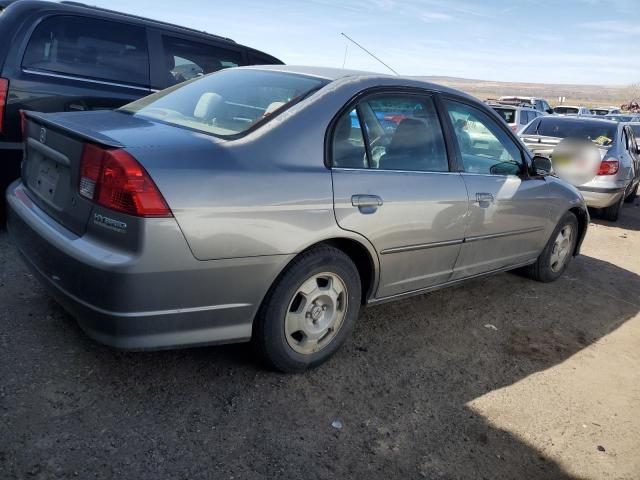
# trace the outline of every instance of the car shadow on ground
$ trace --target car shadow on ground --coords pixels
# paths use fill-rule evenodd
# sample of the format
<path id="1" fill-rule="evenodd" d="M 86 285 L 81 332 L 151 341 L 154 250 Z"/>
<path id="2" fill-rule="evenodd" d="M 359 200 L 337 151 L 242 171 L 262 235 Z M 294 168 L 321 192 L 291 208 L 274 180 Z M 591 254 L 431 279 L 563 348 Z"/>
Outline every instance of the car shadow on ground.
<path id="1" fill-rule="evenodd" d="M 0 269 L 0 294 L 6 307 L 1 314 L 0 395 L 0 477 L 67 478 L 240 478 L 429 478 L 571 478 L 560 466 L 510 433 L 495 427 L 467 407 L 469 401 L 559 364 L 637 315 L 640 306 L 620 298 L 621 290 L 629 300 L 640 298 L 640 276 L 612 264 L 586 255 L 575 259 L 564 277 L 552 284 L 540 284 L 510 273 L 478 279 L 461 286 L 363 310 L 353 335 L 335 357 L 318 369 L 299 375 L 285 375 L 264 370 L 246 345 L 141 353 L 120 352 L 97 344 L 86 337 L 71 318 L 47 296 L 19 264 L 4 237 Z M 341 429 L 331 426 L 335 419 L 341 421 Z"/>

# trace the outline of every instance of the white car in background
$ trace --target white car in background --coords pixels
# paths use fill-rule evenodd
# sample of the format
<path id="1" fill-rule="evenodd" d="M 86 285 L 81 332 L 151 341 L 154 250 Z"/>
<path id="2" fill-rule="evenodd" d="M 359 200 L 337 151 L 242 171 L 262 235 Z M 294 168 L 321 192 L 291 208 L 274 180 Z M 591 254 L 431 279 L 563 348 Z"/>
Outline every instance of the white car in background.
<path id="1" fill-rule="evenodd" d="M 582 106 L 559 105 L 553 108 L 553 113 L 557 115 L 592 115 L 591 111 L 587 108 Z"/>
<path id="2" fill-rule="evenodd" d="M 614 107 L 615 106 L 611 106 L 607 107 L 595 107 L 590 109 L 590 111 L 592 115 L 603 116 L 613 114 L 620 114 L 621 112 L 620 108 Z"/>
<path id="3" fill-rule="evenodd" d="M 546 115 L 548 114 L 532 108 L 519 106 L 513 106 L 497 103 L 490 103 L 489 106 L 498 113 L 498 114 L 509 126 L 511 130 L 515 133 L 522 131 L 527 125 L 537 117 Z"/>

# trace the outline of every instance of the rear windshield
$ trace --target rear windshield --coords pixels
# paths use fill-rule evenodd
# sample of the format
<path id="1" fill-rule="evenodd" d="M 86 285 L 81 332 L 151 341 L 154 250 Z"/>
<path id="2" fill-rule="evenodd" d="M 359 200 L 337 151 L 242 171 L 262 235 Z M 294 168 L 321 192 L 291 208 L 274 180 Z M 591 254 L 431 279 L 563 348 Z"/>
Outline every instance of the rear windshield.
<path id="1" fill-rule="evenodd" d="M 516 110 L 515 109 L 503 108 L 499 108 L 493 107 L 496 112 L 508 123 L 515 123 Z"/>
<path id="2" fill-rule="evenodd" d="M 120 111 L 223 137 L 238 135 L 278 114 L 328 83 L 327 80 L 287 73 L 252 69 L 228 69 L 180 84 L 121 107 Z"/>
<path id="3" fill-rule="evenodd" d="M 591 109 L 590 112 L 595 115 L 599 115 L 601 116 L 605 115 L 609 113 L 609 110 L 607 109 Z"/>
<path id="4" fill-rule="evenodd" d="M 601 145 L 606 146 L 611 145 L 615 137 L 617 129 L 616 125 L 602 121 L 592 121 L 584 119 L 572 118 L 565 118 L 543 117 L 532 123 L 524 130 L 523 135 L 536 135 L 560 138 L 575 138 L 591 140 Z"/>
<path id="5" fill-rule="evenodd" d="M 554 107 L 553 111 L 558 114 L 575 114 L 579 113 L 579 109 L 574 107 Z"/>

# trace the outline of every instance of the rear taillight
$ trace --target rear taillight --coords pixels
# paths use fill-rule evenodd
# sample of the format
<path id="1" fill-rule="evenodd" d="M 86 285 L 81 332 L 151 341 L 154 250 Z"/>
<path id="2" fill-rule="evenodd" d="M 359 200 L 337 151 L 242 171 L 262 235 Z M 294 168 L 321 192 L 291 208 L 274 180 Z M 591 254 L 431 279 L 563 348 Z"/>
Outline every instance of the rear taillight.
<path id="1" fill-rule="evenodd" d="M 518 126 L 516 125 L 518 124 L 511 124 L 509 125 L 511 130 L 515 133 L 517 133 Z"/>
<path id="2" fill-rule="evenodd" d="M 131 215 L 145 217 L 170 217 L 172 214 L 156 185 L 141 165 L 129 154 L 123 150 L 117 149 L 105 149 L 93 144 L 86 144 L 83 150 L 80 171 L 79 191 L 80 195 L 104 207 Z"/>
<path id="3" fill-rule="evenodd" d="M 614 159 L 608 159 L 606 160 L 602 160 L 599 170 L 597 175 L 601 176 L 602 175 L 612 175 L 616 174 L 619 170 L 619 161 Z"/>
<path id="4" fill-rule="evenodd" d="M 25 112 L 22 110 L 19 111 L 20 117 L 21 135 L 22 140 L 26 140 L 26 135 L 27 121 Z"/>
<path id="5" fill-rule="evenodd" d="M 4 132 L 3 131 L 4 124 L 3 122 L 8 93 L 9 83 L 8 79 L 0 78 L 0 133 Z"/>

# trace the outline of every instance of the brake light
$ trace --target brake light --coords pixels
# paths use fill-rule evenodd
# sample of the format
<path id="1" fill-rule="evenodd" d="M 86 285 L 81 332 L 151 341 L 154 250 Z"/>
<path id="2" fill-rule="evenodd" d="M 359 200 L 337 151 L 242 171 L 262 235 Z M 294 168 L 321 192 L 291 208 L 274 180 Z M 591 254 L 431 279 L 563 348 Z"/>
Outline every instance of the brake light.
<path id="1" fill-rule="evenodd" d="M 105 149 L 93 144 L 85 144 L 82 156 L 80 172 L 79 191 L 80 195 L 104 207 L 131 215 L 143 217 L 171 217 L 172 214 L 156 185 L 141 165 L 126 151 L 118 149 Z"/>
<path id="2" fill-rule="evenodd" d="M 608 160 L 602 160 L 599 170 L 597 175 L 601 176 L 602 175 L 612 175 L 616 174 L 619 170 L 619 161 L 614 159 L 610 159 Z"/>
<path id="3" fill-rule="evenodd" d="M 515 133 L 517 133 L 518 126 L 516 125 L 518 124 L 511 124 L 509 125 L 511 130 Z"/>
<path id="4" fill-rule="evenodd" d="M 4 125 L 3 122 L 8 93 L 9 81 L 4 78 L 0 78 L 0 133 L 2 133 Z"/>

